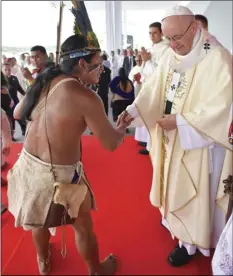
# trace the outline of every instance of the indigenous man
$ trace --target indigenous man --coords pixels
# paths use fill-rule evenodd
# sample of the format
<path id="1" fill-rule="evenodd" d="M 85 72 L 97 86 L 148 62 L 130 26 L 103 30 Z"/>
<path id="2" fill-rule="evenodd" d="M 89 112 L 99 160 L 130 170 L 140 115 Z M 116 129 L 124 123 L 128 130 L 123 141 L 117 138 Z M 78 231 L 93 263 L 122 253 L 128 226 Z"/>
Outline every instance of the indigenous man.
<path id="1" fill-rule="evenodd" d="M 170 40 L 170 45 L 173 51 L 168 51 L 161 60 L 156 71 L 144 86 L 134 103 L 128 107 L 126 112 L 119 116 L 119 122 L 129 113 L 125 120 L 134 118 L 136 124 L 143 120 L 148 128 L 152 143 L 150 152 L 153 164 L 153 179 L 150 197 L 151 203 L 161 211 L 163 225 L 170 230 L 172 236 L 178 238 L 179 244 L 167 259 L 172 266 L 180 266 L 186 264 L 196 252 L 196 248 L 207 257 L 210 253 L 210 248 L 215 247 L 225 223 L 225 217 L 223 209 L 226 213 L 229 196 L 224 194 L 224 185 L 221 181 L 232 174 L 232 148 L 229 144 L 226 135 L 228 128 L 228 120 L 232 99 L 232 57 L 229 52 L 208 34 L 199 27 L 192 12 L 187 7 L 177 6 L 162 20 L 163 35 Z"/>
<path id="2" fill-rule="evenodd" d="M 49 244 L 50 234 L 47 228 L 68 224 L 72 224 L 75 234 L 76 245 L 88 268 L 89 273 L 93 275 L 110 275 L 114 273 L 116 261 L 112 254 L 101 264 L 99 260 L 98 246 L 92 225 L 91 208 L 95 208 L 94 196 L 83 171 L 81 160 L 80 145 L 81 136 L 87 127 L 97 136 L 103 147 L 111 151 L 115 150 L 122 142 L 128 124 L 123 123 L 115 129 L 108 120 L 101 100 L 98 95 L 86 87 L 85 84 L 94 84 L 98 83 L 102 67 L 102 60 L 99 49 L 89 49 L 85 38 L 81 35 L 72 35 L 64 42 L 61 48 L 61 58 L 59 67 L 50 68 L 39 74 L 34 83 L 29 89 L 26 95 L 15 109 L 14 117 L 18 119 L 26 117 L 31 120 L 28 125 L 24 146 L 19 158 L 15 165 L 8 175 L 8 189 L 9 211 L 15 216 L 15 227 L 21 226 L 26 230 L 32 230 L 33 238 L 37 252 L 37 260 L 40 273 L 44 275 L 50 272 L 50 257 Z"/>
<path id="3" fill-rule="evenodd" d="M 152 41 L 153 45 L 149 51 L 143 50 L 140 52 L 143 60 L 142 69 L 142 81 L 145 83 L 148 78 L 152 75 L 156 68 L 159 60 L 164 53 L 169 47 L 168 43 L 163 39 L 163 35 L 162 31 L 161 24 L 160 22 L 153 22 L 149 27 L 149 33 L 151 41 Z M 137 127 L 135 132 L 135 136 L 139 142 L 139 145 L 147 147 L 144 149 L 139 150 L 139 153 L 145 155 L 149 154 L 150 144 L 150 139 L 149 134 L 145 126 L 141 127 Z"/>

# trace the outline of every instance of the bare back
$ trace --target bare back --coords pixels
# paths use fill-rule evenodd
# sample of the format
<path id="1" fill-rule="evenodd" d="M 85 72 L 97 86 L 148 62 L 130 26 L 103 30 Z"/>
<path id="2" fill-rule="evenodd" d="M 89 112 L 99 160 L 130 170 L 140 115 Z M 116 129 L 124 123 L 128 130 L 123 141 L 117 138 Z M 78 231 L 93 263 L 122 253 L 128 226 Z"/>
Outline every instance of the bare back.
<path id="1" fill-rule="evenodd" d="M 82 133 L 85 131 L 86 125 L 84 118 L 79 110 L 81 111 L 79 105 L 74 103 L 78 103 L 79 93 L 78 88 L 82 86 L 74 80 L 72 81 L 68 81 L 62 84 L 53 92 L 52 96 L 48 99 L 46 111 L 48 136 L 51 146 L 53 162 L 54 164 L 67 165 L 74 164 L 80 160 L 80 141 Z M 45 108 L 43 107 L 38 115 L 37 114 L 31 125 L 24 144 L 25 149 L 33 155 L 36 156 L 45 162 L 50 163 L 50 156 L 49 154 L 47 138 L 45 126 Z M 51 84 L 51 89 L 61 80 L 66 78 L 63 75 L 54 79 Z M 45 97 L 45 91 L 43 91 L 41 96 L 39 102 Z M 72 93 L 71 85 L 73 89 L 77 93 Z"/>
<path id="2" fill-rule="evenodd" d="M 103 147 L 111 151 L 116 149 L 116 147 L 120 144 L 124 134 L 122 131 L 114 128 L 109 121 L 106 115 L 102 101 L 96 93 L 84 86 L 74 79 L 74 80 L 65 82 L 57 88 L 47 102 L 46 117 L 47 115 L 47 125 L 49 140 L 51 145 L 53 164 L 60 165 L 70 165 L 74 164 L 80 160 L 80 143 L 81 137 L 87 126 L 97 137 Z M 26 137 L 24 145 L 25 149 L 30 153 L 45 162 L 50 163 L 50 158 L 45 126 L 45 109 L 43 108 L 33 121 Z M 57 77 L 52 81 L 50 90 L 60 81 L 69 77 L 63 75 L 58 77 Z M 45 91 L 43 91 L 41 96 L 39 102 L 45 97 Z"/>

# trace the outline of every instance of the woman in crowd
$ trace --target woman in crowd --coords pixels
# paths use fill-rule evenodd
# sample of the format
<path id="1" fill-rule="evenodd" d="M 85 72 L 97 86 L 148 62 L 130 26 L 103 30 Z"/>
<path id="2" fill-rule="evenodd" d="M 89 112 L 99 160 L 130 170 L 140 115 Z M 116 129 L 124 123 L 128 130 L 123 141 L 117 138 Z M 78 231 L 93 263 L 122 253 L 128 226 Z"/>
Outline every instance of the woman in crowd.
<path id="1" fill-rule="evenodd" d="M 114 122 L 116 122 L 118 117 L 127 107 L 127 106 L 132 104 L 135 98 L 134 91 L 134 86 L 132 82 L 127 76 L 124 68 L 120 68 L 119 71 L 119 76 L 117 76 L 113 79 L 109 85 L 110 88 L 113 95 L 112 99 L 112 103 L 111 105 L 113 113 L 113 118 Z"/>

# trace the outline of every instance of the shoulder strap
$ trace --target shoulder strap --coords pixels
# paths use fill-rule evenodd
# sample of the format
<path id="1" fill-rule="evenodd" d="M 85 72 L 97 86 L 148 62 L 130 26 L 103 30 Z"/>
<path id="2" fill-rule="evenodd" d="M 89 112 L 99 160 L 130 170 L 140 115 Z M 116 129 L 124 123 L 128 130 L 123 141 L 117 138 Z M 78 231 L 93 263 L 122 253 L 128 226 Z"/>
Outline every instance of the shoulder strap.
<path id="1" fill-rule="evenodd" d="M 48 146 L 50 158 L 51 169 L 50 170 L 53 176 L 53 179 L 55 183 L 57 180 L 56 174 L 53 163 L 52 152 L 51 145 L 49 139 L 47 124 L 47 103 L 49 95 L 49 93 L 46 94 L 44 100 L 45 98 L 44 106 L 45 106 L 44 110 L 45 114 L 44 118 L 45 124 L 45 128 L 47 139 Z M 69 80 L 75 80 L 76 82 L 80 82 L 76 79 L 74 79 L 70 78 Z M 68 81 L 68 80 L 67 78 L 66 81 Z M 63 81 L 64 83 L 65 81 L 65 80 Z"/>
<path id="2" fill-rule="evenodd" d="M 70 81 L 74 81 L 78 82 L 78 80 L 74 78 L 65 78 L 67 79 L 63 79 L 56 84 L 46 95 L 37 105 L 32 112 L 31 117 L 31 121 L 28 122 L 25 137 L 26 138 L 32 123 L 35 118 L 40 112 L 45 105 L 45 102 L 46 98 L 49 99 L 60 85 L 66 82 Z"/>
<path id="3" fill-rule="evenodd" d="M 65 78 L 67 79 L 63 79 L 60 81 L 55 85 L 54 86 L 48 93 L 47 96 L 47 100 L 51 97 L 57 88 L 62 84 L 69 81 L 74 81 L 78 82 L 78 80 L 73 78 Z M 43 98 L 36 107 L 33 111 L 31 117 L 33 120 L 36 117 L 44 106 L 45 104 L 46 97 L 43 97 Z"/>

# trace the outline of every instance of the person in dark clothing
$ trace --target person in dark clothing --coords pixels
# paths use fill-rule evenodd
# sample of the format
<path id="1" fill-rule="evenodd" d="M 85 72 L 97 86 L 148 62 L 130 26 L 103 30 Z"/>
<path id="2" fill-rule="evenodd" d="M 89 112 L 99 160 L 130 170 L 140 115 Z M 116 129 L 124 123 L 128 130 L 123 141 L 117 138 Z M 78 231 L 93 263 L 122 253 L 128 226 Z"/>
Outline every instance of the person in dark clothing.
<path id="1" fill-rule="evenodd" d="M 13 110 L 12 112 L 13 103 L 12 105 L 13 102 L 9 94 L 8 82 L 7 81 L 2 71 L 1 72 L 1 108 L 5 111 L 8 118 L 12 127 L 13 115 Z"/>
<path id="2" fill-rule="evenodd" d="M 122 66 L 124 69 L 127 77 L 128 75 L 129 77 L 129 74 L 133 67 L 136 66 L 136 63 L 133 50 L 130 48 L 128 48 L 127 52 L 127 56 L 125 56 L 123 62 L 123 66 Z"/>
<path id="3" fill-rule="evenodd" d="M 104 105 L 105 111 L 108 117 L 108 99 L 109 89 L 109 85 L 111 81 L 111 71 L 108 67 L 104 66 L 104 69 L 101 75 L 100 74 L 100 79 L 98 84 L 97 93 L 100 97 L 102 100 Z"/>
<path id="4" fill-rule="evenodd" d="M 90 88 L 91 89 L 97 93 L 100 97 L 104 105 L 104 107 L 107 117 L 108 115 L 108 99 L 109 89 L 109 85 L 111 81 L 111 70 L 107 67 L 103 65 L 103 72 L 101 73 L 99 83 L 95 85 L 91 85 Z M 94 135 L 92 134 L 94 133 L 90 132 L 91 135 Z M 103 56 L 102 57 L 103 59 Z"/>
<path id="5" fill-rule="evenodd" d="M 133 83 L 128 77 L 124 68 L 120 68 L 119 71 L 119 76 L 115 77 L 111 82 L 109 86 L 113 95 L 112 100 L 111 107 L 112 105 L 113 118 L 113 122 L 117 122 L 118 117 L 127 107 L 127 106 L 132 104 L 135 98 L 134 91 L 134 87 Z"/>
<path id="6" fill-rule="evenodd" d="M 7 81 L 8 81 L 9 91 L 10 95 L 14 102 L 14 104 L 18 104 L 19 100 L 17 94 L 17 92 L 24 96 L 26 94 L 24 90 L 21 86 L 19 82 L 17 77 L 12 75 L 11 68 L 10 64 L 6 63 L 4 64 L 3 65 L 3 72 Z"/>
<path id="7" fill-rule="evenodd" d="M 11 68 L 10 64 L 6 63 L 3 66 L 3 72 L 8 83 L 8 85 L 9 93 L 14 103 L 14 105 L 12 108 L 12 114 L 14 111 L 15 106 L 19 103 L 18 94 L 17 96 L 18 91 L 23 97 L 26 93 L 25 92 L 19 83 L 18 79 L 17 77 L 12 75 L 11 72 Z M 23 136 L 24 134 L 25 136 L 26 126 L 26 121 L 24 120 L 18 120 L 18 122 L 21 128 Z M 12 127 L 15 132 L 15 121 L 13 117 L 12 122 Z"/>

